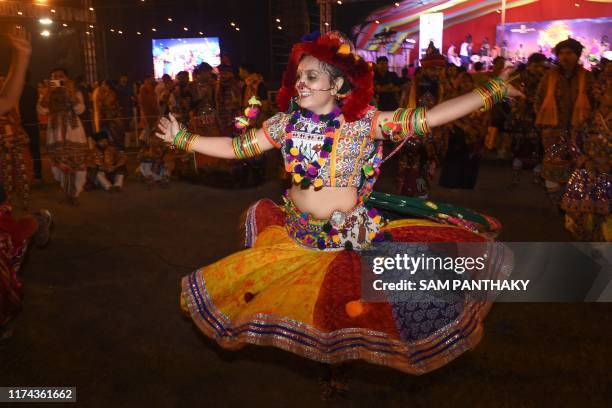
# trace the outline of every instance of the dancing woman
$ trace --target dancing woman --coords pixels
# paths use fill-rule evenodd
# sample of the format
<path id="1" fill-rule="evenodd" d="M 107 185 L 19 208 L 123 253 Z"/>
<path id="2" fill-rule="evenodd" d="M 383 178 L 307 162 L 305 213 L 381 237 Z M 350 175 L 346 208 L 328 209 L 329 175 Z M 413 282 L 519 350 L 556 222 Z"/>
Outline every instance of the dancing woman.
<path id="1" fill-rule="evenodd" d="M 293 183 L 280 206 L 265 198 L 248 208 L 246 225 L 246 249 L 193 272 L 182 280 L 181 305 L 201 330 L 225 348 L 236 349 L 246 344 L 272 345 L 324 363 L 334 364 L 356 359 L 389 366 L 408 373 L 421 374 L 440 367 L 475 345 L 482 336 L 482 321 L 491 305 L 485 302 L 466 302 L 442 305 L 425 302 L 415 309 L 416 303 L 387 302 L 369 303 L 361 298 L 361 253 L 379 242 L 486 242 L 500 227 L 494 219 L 466 209 L 372 192 L 381 162 L 382 141 L 386 139 L 399 143 L 410 137 L 424 137 L 430 130 L 482 108 L 489 108 L 507 95 L 514 96 L 521 93 L 505 83 L 506 73 L 475 91 L 440 104 L 429 110 L 421 108 L 381 112 L 369 105 L 373 95 L 372 67 L 356 54 L 340 33 L 330 33 L 294 46 L 277 101 L 283 111 L 264 122 L 262 129 L 252 129 L 233 139 L 196 136 L 183 131 L 172 117 L 161 119 L 159 137 L 179 148 L 228 159 L 252 157 L 272 148 L 282 149 L 287 172 L 291 173 Z M 421 214 L 419 219 L 392 219 L 394 214 Z"/>

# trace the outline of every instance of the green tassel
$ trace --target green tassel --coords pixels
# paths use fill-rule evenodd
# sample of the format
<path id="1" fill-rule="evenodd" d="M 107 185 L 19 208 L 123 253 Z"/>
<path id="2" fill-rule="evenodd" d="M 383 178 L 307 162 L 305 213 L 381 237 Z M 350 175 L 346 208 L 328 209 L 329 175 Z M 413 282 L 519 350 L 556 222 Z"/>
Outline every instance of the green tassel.
<path id="1" fill-rule="evenodd" d="M 413 197 L 395 195 L 373 191 L 370 196 L 367 203 L 368 207 L 372 207 L 398 213 L 398 214 L 403 215 L 420 217 L 435 220 L 439 220 L 438 214 L 442 214 L 450 216 L 457 217 L 480 224 L 488 230 L 490 230 L 491 226 L 487 219 L 477 212 L 469 209 L 445 203 L 434 202 Z M 433 208 L 427 205 L 428 202 L 434 204 L 436 208 Z"/>

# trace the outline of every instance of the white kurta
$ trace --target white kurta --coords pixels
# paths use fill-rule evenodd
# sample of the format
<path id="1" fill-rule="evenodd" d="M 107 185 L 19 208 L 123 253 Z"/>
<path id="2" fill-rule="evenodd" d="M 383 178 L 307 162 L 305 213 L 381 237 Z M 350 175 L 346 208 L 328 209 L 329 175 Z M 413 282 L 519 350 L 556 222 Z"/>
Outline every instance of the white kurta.
<path id="1" fill-rule="evenodd" d="M 51 160 L 51 170 L 55 179 L 59 182 L 66 194 L 76 197 L 82 192 L 86 181 L 86 160 L 89 148 L 87 137 L 82 124 L 78 116 L 74 120 L 69 112 L 63 112 L 50 114 L 49 107 L 42 106 L 40 98 L 37 107 L 39 114 L 48 115 L 48 121 L 46 139 L 46 144 Z M 76 90 L 75 94 L 77 101 L 72 107 L 74 114 L 78 115 L 84 113 L 85 107 L 82 94 Z"/>

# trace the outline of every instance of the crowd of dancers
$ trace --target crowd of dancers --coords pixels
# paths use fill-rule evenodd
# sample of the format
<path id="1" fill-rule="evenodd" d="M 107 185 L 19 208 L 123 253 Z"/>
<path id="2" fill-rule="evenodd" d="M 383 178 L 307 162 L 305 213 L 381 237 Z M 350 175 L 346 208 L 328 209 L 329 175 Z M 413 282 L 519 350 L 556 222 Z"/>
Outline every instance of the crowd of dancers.
<path id="1" fill-rule="evenodd" d="M 612 194 L 610 172 L 612 141 L 610 134 L 612 64 L 604 59 L 589 72 L 578 63 L 584 47 L 577 40 L 569 39 L 556 44 L 554 61 L 539 53 L 529 55 L 524 63 L 518 64 L 510 82 L 522 91 L 526 97 L 498 104 L 488 113 L 477 112 L 436 130 L 429 136 L 431 143 L 424 143 L 412 138 L 400 152 L 397 186 L 399 194 L 426 198 L 439 167 L 439 185 L 448 188 L 471 189 L 475 187 L 482 157 L 498 159 L 512 164 L 512 179 L 505 181 L 511 186 L 520 186 L 522 170 L 533 170 L 532 181 L 543 186 L 554 210 L 564 212 L 566 227 L 577 241 L 610 241 L 611 235 L 610 201 Z M 432 44 L 412 76 L 401 78 L 389 70 L 386 57 L 378 57 L 375 78 L 378 103 L 388 109 L 403 107 L 430 107 L 475 88 L 501 72 L 507 62 L 504 57 L 496 56 L 490 71 L 480 62 L 473 65 L 472 70 L 451 63 Z"/>

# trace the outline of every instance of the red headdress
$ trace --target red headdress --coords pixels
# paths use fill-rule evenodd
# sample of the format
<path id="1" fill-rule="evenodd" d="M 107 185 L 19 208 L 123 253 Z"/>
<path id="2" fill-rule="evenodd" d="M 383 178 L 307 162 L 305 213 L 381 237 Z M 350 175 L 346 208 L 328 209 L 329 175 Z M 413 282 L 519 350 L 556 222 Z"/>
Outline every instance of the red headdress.
<path id="1" fill-rule="evenodd" d="M 332 32 L 319 37 L 313 41 L 304 41 L 293 46 L 286 70 L 283 75 L 282 85 L 279 91 L 276 102 L 280 109 L 285 112 L 288 108 L 291 98 L 297 95 L 295 87 L 297 69 L 300 61 L 305 55 L 310 55 L 339 69 L 348 81 L 351 89 L 344 99 L 341 108 L 346 121 L 351 122 L 362 118 L 368 110 L 374 94 L 373 75 L 373 67 L 361 57 L 352 52 L 350 44 L 339 34 Z"/>

